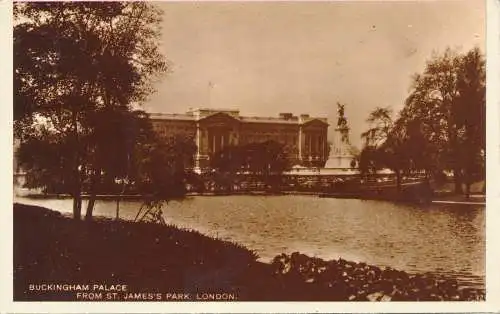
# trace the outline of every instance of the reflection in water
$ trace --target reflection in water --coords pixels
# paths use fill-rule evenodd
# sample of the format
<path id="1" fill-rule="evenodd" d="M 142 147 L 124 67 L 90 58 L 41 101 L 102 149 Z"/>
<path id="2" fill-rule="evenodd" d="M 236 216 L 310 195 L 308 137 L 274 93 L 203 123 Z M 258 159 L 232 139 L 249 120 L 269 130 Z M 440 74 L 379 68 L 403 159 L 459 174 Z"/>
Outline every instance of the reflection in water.
<path id="1" fill-rule="evenodd" d="M 410 272 L 436 272 L 453 276 L 475 284 L 484 285 L 485 263 L 485 206 L 441 205 L 420 206 L 396 204 L 388 202 L 325 198 L 305 196 L 225 196 L 221 197 L 191 197 L 181 202 L 170 202 L 164 209 L 164 215 L 167 222 L 186 228 L 195 229 L 205 234 L 240 243 L 257 252 L 263 261 L 268 261 L 278 254 L 298 251 L 308 255 L 329 259 L 341 257 L 348 260 L 363 261 L 380 266 L 389 266 Z M 23 199 L 18 201 L 40 205 L 64 212 L 71 212 L 71 200 L 33 200 Z M 116 205 L 111 201 L 97 201 L 95 215 L 114 217 Z M 133 219 L 140 206 L 140 202 L 121 202 L 120 218 Z"/>

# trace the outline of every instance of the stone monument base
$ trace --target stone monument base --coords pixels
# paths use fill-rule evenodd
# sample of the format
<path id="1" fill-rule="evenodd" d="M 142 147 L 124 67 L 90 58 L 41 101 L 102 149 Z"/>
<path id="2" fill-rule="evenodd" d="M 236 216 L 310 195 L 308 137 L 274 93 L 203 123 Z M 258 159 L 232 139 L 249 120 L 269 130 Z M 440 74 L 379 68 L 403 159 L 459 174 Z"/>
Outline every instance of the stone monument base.
<path id="1" fill-rule="evenodd" d="M 336 169 L 351 169 L 351 163 L 354 157 L 352 156 L 330 156 L 326 163 L 324 168 L 331 169 L 335 168 Z"/>

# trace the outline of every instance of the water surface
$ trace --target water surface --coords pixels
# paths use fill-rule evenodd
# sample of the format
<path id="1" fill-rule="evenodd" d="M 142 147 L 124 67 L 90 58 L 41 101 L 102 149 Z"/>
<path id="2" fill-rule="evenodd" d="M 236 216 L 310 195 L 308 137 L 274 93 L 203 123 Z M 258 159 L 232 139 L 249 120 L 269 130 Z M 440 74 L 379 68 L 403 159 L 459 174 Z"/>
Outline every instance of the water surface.
<path id="1" fill-rule="evenodd" d="M 349 260 L 362 261 L 375 265 L 392 267 L 410 272 L 435 272 L 454 277 L 473 286 L 484 286 L 485 264 L 485 206 L 457 205 L 406 205 L 387 202 L 288 195 L 284 196 L 204 196 L 190 197 L 180 202 L 170 202 L 163 210 L 166 222 L 185 228 L 194 229 L 205 234 L 236 242 L 256 251 L 262 261 L 269 261 L 279 253 L 291 253 L 296 251 L 312 256 L 328 259 L 341 257 Z M 17 202 L 36 204 L 64 212 L 71 212 L 71 199 L 21 199 Z M 142 204 L 136 201 L 122 201 L 120 207 L 120 218 L 133 219 Z M 115 217 L 116 201 L 96 201 L 95 215 Z"/>

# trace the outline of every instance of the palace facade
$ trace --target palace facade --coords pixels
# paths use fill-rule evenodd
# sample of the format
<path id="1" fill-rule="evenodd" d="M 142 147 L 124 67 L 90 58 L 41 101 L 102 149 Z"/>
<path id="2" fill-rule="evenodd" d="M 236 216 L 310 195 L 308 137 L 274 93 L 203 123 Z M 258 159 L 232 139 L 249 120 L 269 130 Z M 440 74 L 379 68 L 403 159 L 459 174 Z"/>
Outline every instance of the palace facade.
<path id="1" fill-rule="evenodd" d="M 328 151 L 327 136 L 328 124 L 326 118 L 312 117 L 306 114 L 296 116 L 290 113 L 281 113 L 276 117 L 251 117 L 241 116 L 238 110 L 194 109 L 184 114 L 166 114 L 154 113 L 150 115 L 154 130 L 164 138 L 179 136 L 192 138 L 198 148 L 195 158 L 195 169 L 203 169 L 209 167 L 211 156 L 227 146 L 235 146 L 272 140 L 283 144 L 291 165 L 314 166 L 323 166 L 328 158 Z"/>

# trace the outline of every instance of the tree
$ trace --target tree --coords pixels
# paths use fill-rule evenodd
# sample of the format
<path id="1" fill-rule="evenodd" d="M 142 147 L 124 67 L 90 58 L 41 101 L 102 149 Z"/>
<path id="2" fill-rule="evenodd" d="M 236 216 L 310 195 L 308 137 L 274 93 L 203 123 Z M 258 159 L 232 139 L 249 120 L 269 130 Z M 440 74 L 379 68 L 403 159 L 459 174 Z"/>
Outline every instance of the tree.
<path id="1" fill-rule="evenodd" d="M 366 121 L 371 126 L 368 130 L 362 133 L 361 137 L 365 140 L 365 146 L 373 146 L 377 147 L 386 141 L 391 130 L 393 125 L 392 114 L 392 110 L 388 107 L 382 108 L 377 106 L 370 114 Z"/>
<path id="2" fill-rule="evenodd" d="M 376 171 L 387 166 L 388 148 L 387 142 L 393 124 L 392 117 L 392 110 L 389 108 L 385 108 L 377 107 L 371 112 L 366 120 L 370 127 L 367 131 L 363 132 L 361 136 L 365 141 L 364 146 L 359 156 L 359 168 L 361 173 L 364 174 L 376 173 Z"/>
<path id="3" fill-rule="evenodd" d="M 135 168 L 136 170 L 132 181 L 137 182 L 137 189 L 143 194 L 156 201 L 168 200 L 174 198 L 182 198 L 186 192 L 186 180 L 190 173 L 194 160 L 194 155 L 197 150 L 196 146 L 191 138 L 186 138 L 178 136 L 165 139 L 153 138 L 148 145 L 142 146 L 137 159 L 138 163 Z"/>
<path id="4" fill-rule="evenodd" d="M 154 143 L 155 136 L 147 114 L 143 111 L 138 110 L 130 111 L 126 108 L 107 107 L 88 114 L 88 123 L 93 131 L 82 138 L 82 143 L 85 147 L 85 152 L 83 156 L 86 161 L 85 167 L 86 177 L 82 190 L 89 194 L 89 200 L 86 213 L 86 219 L 91 219 L 97 193 L 124 194 L 128 182 L 132 180 L 143 157 L 138 150 L 142 147 Z M 117 190 L 117 182 L 121 182 L 121 190 Z M 117 203 L 117 214 L 119 209 L 119 197 Z"/>
<path id="5" fill-rule="evenodd" d="M 229 146 L 225 146 L 221 151 L 217 152 L 211 157 L 210 162 L 210 167 L 223 174 L 235 174 L 239 171 L 243 170 L 246 165 L 247 154 L 245 153 L 246 147 L 244 146 L 233 145 Z"/>
<path id="6" fill-rule="evenodd" d="M 433 171 L 452 170 L 454 177 L 456 193 L 461 193 L 464 176 L 468 187 L 473 174 L 476 170 L 480 161 L 478 157 L 484 149 L 484 143 L 483 139 L 485 132 L 484 120 L 485 92 L 485 72 L 484 61 L 479 49 L 475 48 L 464 55 L 448 49 L 441 55 L 435 55 L 429 60 L 423 73 L 414 76 L 411 92 L 405 103 L 404 114 L 404 124 L 408 126 L 418 124 L 422 138 L 420 144 L 427 143 L 419 148 L 418 154 L 432 157 Z M 418 155 L 413 157 L 414 161 L 419 161 Z M 429 161 L 422 163 L 430 168 Z M 408 134 L 413 133 L 408 129 Z"/>
<path id="7" fill-rule="evenodd" d="M 210 159 L 210 167 L 215 171 L 212 175 L 215 184 L 220 188 L 227 190 L 231 190 L 238 174 L 243 171 L 246 171 L 247 167 L 246 163 L 248 157 L 247 146 L 230 145 L 232 146 L 226 146 L 220 151 L 213 154 Z"/>
<path id="8" fill-rule="evenodd" d="M 226 147 L 214 155 L 211 159 L 211 167 L 219 173 L 223 175 L 233 181 L 236 174 L 242 172 L 247 174 L 261 177 L 266 184 L 276 187 L 280 180 L 283 172 L 289 169 L 289 164 L 284 150 L 284 146 L 280 143 L 271 140 L 258 143 L 251 143 L 239 146 L 230 146 Z"/>
<path id="9" fill-rule="evenodd" d="M 401 119 L 394 122 L 392 116 L 392 110 L 388 107 L 382 108 L 377 106 L 370 114 L 367 120 L 371 127 L 361 135 L 365 140 L 365 145 L 360 155 L 360 169 L 361 173 L 372 173 L 381 168 L 388 168 L 394 171 L 396 175 L 396 184 L 399 192 L 401 189 L 401 176 L 403 171 L 408 171 L 409 167 L 409 161 L 406 152 L 409 147 L 408 143 L 408 139 L 402 128 Z"/>
<path id="10" fill-rule="evenodd" d="M 360 170 L 368 172 L 381 167 L 388 167 L 395 171 L 399 181 L 400 172 L 413 173 L 425 173 L 426 177 L 437 176 L 448 170 L 453 170 L 456 193 L 462 193 L 462 183 L 466 183 L 466 195 L 470 194 L 470 186 L 474 177 L 484 177 L 485 133 L 485 73 L 484 60 L 479 50 L 475 48 L 463 55 L 449 49 L 441 55 L 435 55 L 427 64 L 423 73 L 415 75 L 410 93 L 398 118 L 393 122 L 390 111 L 386 108 L 376 108 L 369 116 L 370 129 L 362 134 L 365 139 L 365 147 L 360 156 Z"/>
<path id="11" fill-rule="evenodd" d="M 365 145 L 359 154 L 358 161 L 358 168 L 361 174 L 362 175 L 366 175 L 375 173 L 379 169 L 381 168 L 381 158 L 379 152 L 377 148 L 373 146 Z"/>
<path id="12" fill-rule="evenodd" d="M 31 159 L 27 157 L 23 162 L 31 172 L 41 171 L 61 180 L 74 199 L 73 214 L 75 219 L 81 219 L 81 195 L 84 182 L 90 178 L 93 182 L 100 173 L 100 156 L 106 155 L 98 150 L 105 149 L 105 145 L 99 145 L 95 139 L 105 135 L 101 133 L 97 117 L 118 108 L 125 112 L 130 110 L 133 103 L 142 103 L 151 92 L 153 79 L 166 70 L 166 63 L 157 46 L 161 13 L 154 5 L 144 2 L 88 2 L 38 2 L 34 3 L 15 3 L 14 8 L 15 25 L 14 30 L 14 104 L 15 134 L 21 141 L 21 152 L 24 145 L 41 145 L 45 141 L 50 152 L 57 150 L 57 161 L 65 171 L 57 171 L 42 161 L 45 157 L 36 155 L 42 153 L 27 147 L 34 155 Z M 42 183 L 48 176 L 38 176 L 37 184 Z M 115 137 L 114 141 L 124 140 L 124 137 Z M 30 161 L 38 164 L 29 166 Z"/>
<path id="13" fill-rule="evenodd" d="M 180 199 L 184 197 L 187 191 L 186 188 L 187 182 L 193 175 L 191 170 L 194 163 L 194 155 L 197 149 L 192 138 L 179 136 L 171 137 L 166 139 L 158 137 L 155 132 L 148 137 L 149 141 L 146 145 L 137 146 L 136 152 L 138 156 L 130 174 L 130 181 L 133 185 L 133 190 L 143 195 L 144 200 L 136 216 L 135 220 L 146 222 L 157 222 L 165 224 L 163 217 L 162 209 L 164 202 L 174 199 Z"/>
<path id="14" fill-rule="evenodd" d="M 26 173 L 26 179 L 25 186 L 29 188 L 43 188 L 45 192 L 59 191 L 59 193 L 70 193 L 71 191 L 68 187 L 71 180 L 72 169 L 69 166 L 70 163 L 64 152 L 70 148 L 70 143 L 66 138 L 59 136 L 48 130 L 46 125 L 41 124 L 37 130 L 32 130 L 33 134 L 20 145 L 16 153 L 19 165 Z"/>
<path id="15" fill-rule="evenodd" d="M 478 48 L 474 48 L 462 57 L 457 80 L 457 89 L 459 94 L 455 108 L 455 113 L 457 124 L 457 128 L 462 131 L 461 145 L 460 163 L 463 170 L 464 179 L 466 186 L 466 196 L 469 197 L 470 193 L 470 187 L 475 176 L 477 177 L 484 178 L 486 149 L 486 91 L 485 80 L 486 82 L 485 60 Z"/>

